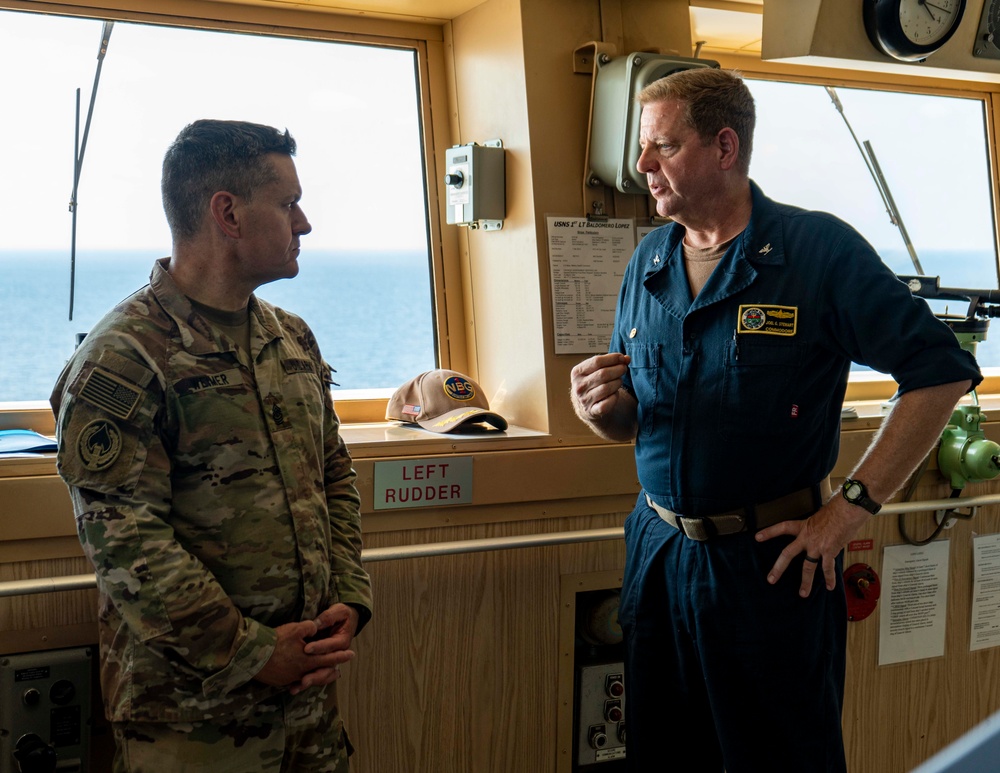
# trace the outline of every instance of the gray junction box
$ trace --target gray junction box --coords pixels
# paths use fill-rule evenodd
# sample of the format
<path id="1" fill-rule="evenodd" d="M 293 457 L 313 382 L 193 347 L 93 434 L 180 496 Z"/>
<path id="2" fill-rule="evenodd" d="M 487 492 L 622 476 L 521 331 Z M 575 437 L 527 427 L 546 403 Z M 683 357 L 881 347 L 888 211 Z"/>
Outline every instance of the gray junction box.
<path id="1" fill-rule="evenodd" d="M 601 183 L 626 193 L 643 194 L 649 192 L 645 177 L 635 169 L 640 154 L 639 137 L 641 109 L 635 98 L 646 85 L 675 72 L 695 68 L 720 67 L 717 61 L 638 52 L 604 61 L 599 60 L 594 82 L 592 126 L 589 156 L 591 170 Z"/>
<path id="2" fill-rule="evenodd" d="M 79 648 L 0 656 L 0 773 L 55 770 L 59 773 L 86 773 L 89 769 L 91 716 L 92 648 Z"/>

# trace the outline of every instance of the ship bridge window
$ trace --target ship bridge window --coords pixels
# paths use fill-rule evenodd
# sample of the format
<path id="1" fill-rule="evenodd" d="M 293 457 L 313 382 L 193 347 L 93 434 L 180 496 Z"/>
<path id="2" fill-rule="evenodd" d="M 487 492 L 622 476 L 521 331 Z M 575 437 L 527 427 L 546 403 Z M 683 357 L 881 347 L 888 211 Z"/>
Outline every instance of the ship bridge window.
<path id="1" fill-rule="evenodd" d="M 998 270 L 986 113 L 988 95 L 905 93 L 882 90 L 746 79 L 757 104 L 758 119 L 750 173 L 772 199 L 832 213 L 856 227 L 877 250 L 885 263 L 897 274 L 937 276 L 944 288 L 997 290 Z M 1000 367 L 1000 331 L 988 331 L 986 342 L 978 344 L 977 358 L 984 369 Z M 936 314 L 964 317 L 970 304 L 959 300 L 929 300 Z M 857 365 L 852 381 L 867 376 Z"/>
<path id="2" fill-rule="evenodd" d="M 183 126 L 201 117 L 246 120 L 288 129 L 298 142 L 296 165 L 303 188 L 302 206 L 314 229 L 302 239 L 299 277 L 260 286 L 258 296 L 300 315 L 310 324 L 344 394 L 382 395 L 420 372 L 437 366 L 437 352 L 419 77 L 419 50 L 413 46 L 380 46 L 115 22 L 103 61 L 77 189 L 75 238 L 68 204 L 74 185 L 75 136 L 84 134 L 105 23 L 100 20 L 0 11 L 0 93 L 6 119 L 0 125 L 6 163 L 0 195 L 0 308 L 0 401 L 45 401 L 77 338 L 118 302 L 147 282 L 154 259 L 170 253 L 171 242 L 158 194 L 162 154 Z M 70 320 L 71 260 L 75 241 L 75 286 Z"/>

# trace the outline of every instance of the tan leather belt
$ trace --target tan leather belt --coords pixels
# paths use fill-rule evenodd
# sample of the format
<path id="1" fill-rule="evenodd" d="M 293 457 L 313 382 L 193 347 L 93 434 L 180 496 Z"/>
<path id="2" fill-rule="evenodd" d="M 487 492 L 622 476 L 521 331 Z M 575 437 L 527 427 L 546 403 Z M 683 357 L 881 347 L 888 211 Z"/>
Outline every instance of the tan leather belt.
<path id="1" fill-rule="evenodd" d="M 646 502 L 662 519 L 692 540 L 705 541 L 713 537 L 743 532 L 752 524 L 755 529 L 762 529 L 780 522 L 810 515 L 829 499 L 832 490 L 828 476 L 818 484 L 791 493 L 765 503 L 745 507 L 741 510 L 700 517 L 683 516 L 657 504 L 646 494 Z"/>

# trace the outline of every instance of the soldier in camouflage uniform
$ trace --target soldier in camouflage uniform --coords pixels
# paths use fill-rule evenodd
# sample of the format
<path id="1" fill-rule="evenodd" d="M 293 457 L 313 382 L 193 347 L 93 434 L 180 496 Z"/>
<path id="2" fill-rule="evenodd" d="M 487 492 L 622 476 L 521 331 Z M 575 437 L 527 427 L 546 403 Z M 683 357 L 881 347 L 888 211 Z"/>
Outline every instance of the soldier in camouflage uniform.
<path id="1" fill-rule="evenodd" d="M 361 564 L 360 506 L 351 459 L 341 437 L 331 395 L 331 371 L 304 321 L 255 297 L 258 285 L 298 273 L 299 237 L 311 229 L 298 203 L 301 192 L 292 157 L 296 144 L 287 132 L 239 122 L 199 121 L 185 128 L 165 155 L 162 196 L 173 239 L 172 255 L 154 264 L 150 284 L 118 305 L 90 332 L 62 373 L 50 400 L 57 417 L 59 471 L 69 487 L 82 544 L 98 575 L 102 697 L 117 740 L 115 771 L 297 771 L 347 771 L 350 746 L 336 707 L 338 667 L 352 658 L 351 641 L 371 616 L 371 583 Z"/>

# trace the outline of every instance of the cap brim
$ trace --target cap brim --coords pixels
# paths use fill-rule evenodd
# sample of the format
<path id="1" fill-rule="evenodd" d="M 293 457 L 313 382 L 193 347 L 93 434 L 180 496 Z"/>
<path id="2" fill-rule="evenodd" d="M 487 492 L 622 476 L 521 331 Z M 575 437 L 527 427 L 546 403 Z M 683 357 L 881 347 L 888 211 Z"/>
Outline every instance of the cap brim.
<path id="1" fill-rule="evenodd" d="M 471 423 L 487 423 L 499 430 L 504 431 L 508 428 L 508 422 L 500 415 L 482 408 L 466 407 L 453 410 L 433 419 L 417 421 L 417 425 L 432 432 L 447 433 Z"/>

